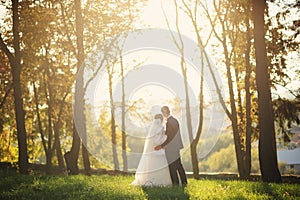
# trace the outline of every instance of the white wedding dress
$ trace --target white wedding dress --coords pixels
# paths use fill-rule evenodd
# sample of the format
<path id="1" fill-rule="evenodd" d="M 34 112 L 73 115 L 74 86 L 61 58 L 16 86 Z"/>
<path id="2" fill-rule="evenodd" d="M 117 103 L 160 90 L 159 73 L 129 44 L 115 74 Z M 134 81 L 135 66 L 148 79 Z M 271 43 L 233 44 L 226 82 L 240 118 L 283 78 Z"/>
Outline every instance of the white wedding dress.
<path id="1" fill-rule="evenodd" d="M 167 162 L 165 155 L 165 150 L 163 149 L 155 152 L 154 147 L 161 144 L 165 141 L 166 137 L 164 134 L 164 128 L 162 124 L 160 119 L 155 119 L 152 123 L 151 127 L 146 138 L 142 157 L 141 157 L 135 176 L 135 180 L 130 184 L 137 186 L 168 186 L 173 184 L 170 177 L 169 170 Z"/>

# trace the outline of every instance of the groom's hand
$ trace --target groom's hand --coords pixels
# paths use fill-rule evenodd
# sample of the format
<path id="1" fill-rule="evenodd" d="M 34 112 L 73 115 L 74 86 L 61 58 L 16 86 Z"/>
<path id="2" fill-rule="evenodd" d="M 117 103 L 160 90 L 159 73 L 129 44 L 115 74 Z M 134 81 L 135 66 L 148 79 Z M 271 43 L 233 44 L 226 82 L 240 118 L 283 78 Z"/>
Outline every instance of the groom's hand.
<path id="1" fill-rule="evenodd" d="M 154 148 L 156 151 L 157 151 L 161 149 L 162 149 L 161 145 L 159 145 Z"/>

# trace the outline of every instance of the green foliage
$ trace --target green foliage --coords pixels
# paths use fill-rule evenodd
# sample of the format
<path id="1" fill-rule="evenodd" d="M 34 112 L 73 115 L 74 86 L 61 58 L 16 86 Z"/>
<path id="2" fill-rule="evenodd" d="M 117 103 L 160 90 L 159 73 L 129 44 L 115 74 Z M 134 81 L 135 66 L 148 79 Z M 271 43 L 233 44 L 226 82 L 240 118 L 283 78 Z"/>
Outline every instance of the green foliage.
<path id="1" fill-rule="evenodd" d="M 296 98 L 293 100 L 279 98 L 274 100 L 273 101 L 274 113 L 274 117 L 275 121 L 278 126 L 276 130 L 277 135 L 282 137 L 279 137 L 280 142 L 287 144 L 292 136 L 289 132 L 288 130 L 290 129 L 292 124 L 300 124 L 299 114 L 300 112 L 300 106 Z"/>
<path id="2" fill-rule="evenodd" d="M 257 145 L 253 145 L 251 149 L 251 172 L 254 173 L 260 173 L 260 169 L 259 158 L 258 148 Z"/>
<path id="3" fill-rule="evenodd" d="M 200 172 L 237 172 L 237 168 L 235 151 L 234 148 L 232 135 L 228 134 L 224 134 L 219 137 L 219 138 L 215 145 L 212 149 L 209 155 L 203 159 L 199 161 L 199 168 Z M 256 145 L 252 145 L 251 152 L 251 172 L 254 173 L 259 173 L 260 171 L 259 166 L 258 149 Z M 184 159 L 186 163 L 183 163 L 189 167 L 186 168 L 191 170 L 191 167 L 187 164 L 188 160 Z M 199 147 L 202 144 L 200 143 Z M 212 138 L 210 139 L 214 139 L 216 138 Z M 204 142 L 206 141 L 201 141 Z"/>
<path id="4" fill-rule="evenodd" d="M 236 161 L 234 146 L 233 143 L 226 148 L 223 148 L 219 150 L 220 151 L 214 153 L 205 161 L 201 163 L 200 161 L 200 171 L 215 172 L 237 172 L 237 168 Z"/>
<path id="5" fill-rule="evenodd" d="M 298 184 L 268 184 L 260 182 L 235 181 L 213 180 L 200 180 L 188 179 L 189 183 L 186 188 L 176 187 L 136 187 L 130 185 L 134 178 L 133 176 L 115 176 L 101 175 L 85 176 L 81 175 L 75 176 L 24 176 L 15 174 L 10 176 L 1 175 L 0 188 L 0 198 L 3 199 L 165 199 L 252 199 L 296 199 L 300 197 Z"/>
<path id="6" fill-rule="evenodd" d="M 111 148 L 111 139 L 110 132 L 111 134 L 110 125 L 110 121 L 108 118 L 108 113 L 101 110 L 101 115 L 99 116 L 99 120 L 97 123 L 96 120 L 92 118 L 92 111 L 90 107 L 91 106 L 86 106 L 86 120 L 87 136 L 87 141 L 89 145 L 88 149 L 91 154 L 94 158 L 90 160 L 92 161 L 92 165 L 97 166 L 99 166 L 103 168 L 113 169 L 113 162 Z M 120 140 L 118 140 L 119 144 Z"/>
<path id="7" fill-rule="evenodd" d="M 219 136 L 212 137 L 201 139 L 200 139 L 198 147 L 198 156 L 204 152 L 200 152 L 201 149 L 201 145 L 206 144 L 210 144 L 215 145 L 210 147 L 212 149 L 202 149 L 209 152 L 206 153 L 208 153 L 205 157 L 199 160 L 199 168 L 200 172 L 211 172 L 213 167 L 214 168 L 215 168 L 216 172 L 224 171 L 224 169 L 221 165 L 217 165 L 221 167 L 220 168 L 216 168 L 214 166 L 217 163 L 221 162 L 219 159 L 215 160 L 216 158 L 216 153 L 221 155 L 223 153 L 217 153 L 221 151 L 221 150 L 226 151 L 225 149 L 230 148 L 232 148 L 233 144 L 233 139 L 231 134 L 227 133 L 226 134 L 222 134 Z M 182 152 L 182 161 L 184 165 L 186 171 L 192 171 L 192 166 L 188 155 L 189 155 L 190 151 L 188 150 L 184 152 Z M 236 163 L 235 154 L 236 153 L 232 152 L 232 156 L 229 157 L 231 158 L 226 159 L 226 162 L 234 164 Z M 233 171 L 229 170 L 231 171 L 229 172 L 236 172 L 236 166 Z"/>
<path id="8" fill-rule="evenodd" d="M 11 70 L 9 64 L 9 60 L 1 50 L 0 52 L 0 82 L 0 111 L 1 109 L 0 116 L 0 162 L 13 162 L 17 161 L 18 151 L 17 147 L 13 144 L 17 144 L 17 139 L 15 130 L 14 111 L 14 105 L 9 102 L 14 102 L 13 97 L 13 91 L 11 74 Z"/>
<path id="9" fill-rule="evenodd" d="M 211 154 L 212 154 L 219 151 L 221 149 L 226 148 L 232 144 L 233 144 L 233 136 L 230 134 L 221 134 L 223 135 L 216 137 L 218 138 L 212 137 L 214 138 L 210 138 L 210 140 L 217 140 L 216 144 L 215 144 L 210 153 Z M 201 141 L 202 143 L 209 142 L 204 140 L 205 141 Z"/>
<path id="10" fill-rule="evenodd" d="M 284 87 L 292 81 L 291 76 L 290 78 L 291 71 L 296 71 L 298 67 L 297 62 L 289 62 L 289 59 L 293 58 L 299 56 L 299 31 L 296 30 L 299 25 L 299 20 L 296 13 L 299 12 L 299 5 L 298 1 L 294 0 L 289 2 L 283 1 L 278 2 L 268 1 L 268 11 L 266 19 L 267 33 L 266 31 L 267 52 L 268 60 L 270 68 L 270 77 L 272 82 L 272 86 L 276 88 L 276 86 L 280 85 Z M 273 7 L 273 10 L 269 9 Z"/>

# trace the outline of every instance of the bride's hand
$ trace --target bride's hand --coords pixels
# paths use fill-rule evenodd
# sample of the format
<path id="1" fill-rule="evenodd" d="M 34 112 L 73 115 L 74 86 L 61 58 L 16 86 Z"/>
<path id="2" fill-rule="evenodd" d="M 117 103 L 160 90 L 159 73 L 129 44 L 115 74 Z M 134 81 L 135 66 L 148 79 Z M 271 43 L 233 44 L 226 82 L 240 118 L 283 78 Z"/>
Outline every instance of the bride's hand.
<path id="1" fill-rule="evenodd" d="M 157 151 L 161 149 L 162 149 L 161 145 L 159 145 L 154 148 L 156 151 Z"/>

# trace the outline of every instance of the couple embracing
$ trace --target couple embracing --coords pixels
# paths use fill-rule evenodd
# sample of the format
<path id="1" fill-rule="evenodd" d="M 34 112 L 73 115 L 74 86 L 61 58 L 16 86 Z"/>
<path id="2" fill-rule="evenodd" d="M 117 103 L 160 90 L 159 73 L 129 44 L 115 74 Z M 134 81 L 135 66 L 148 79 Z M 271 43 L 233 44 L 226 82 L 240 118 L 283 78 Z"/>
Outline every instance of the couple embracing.
<path id="1" fill-rule="evenodd" d="M 162 114 L 156 114 L 146 138 L 142 157 L 141 158 L 135 175 L 135 179 L 132 183 L 132 185 L 150 186 L 161 186 L 178 185 L 181 183 L 184 187 L 187 183 L 187 180 L 184 169 L 181 162 L 180 155 L 180 151 L 183 147 L 183 143 L 181 138 L 179 124 L 177 120 L 172 116 L 171 117 L 169 107 L 163 106 L 161 109 Z M 163 117 L 167 119 L 166 127 L 164 130 L 163 121 Z"/>

